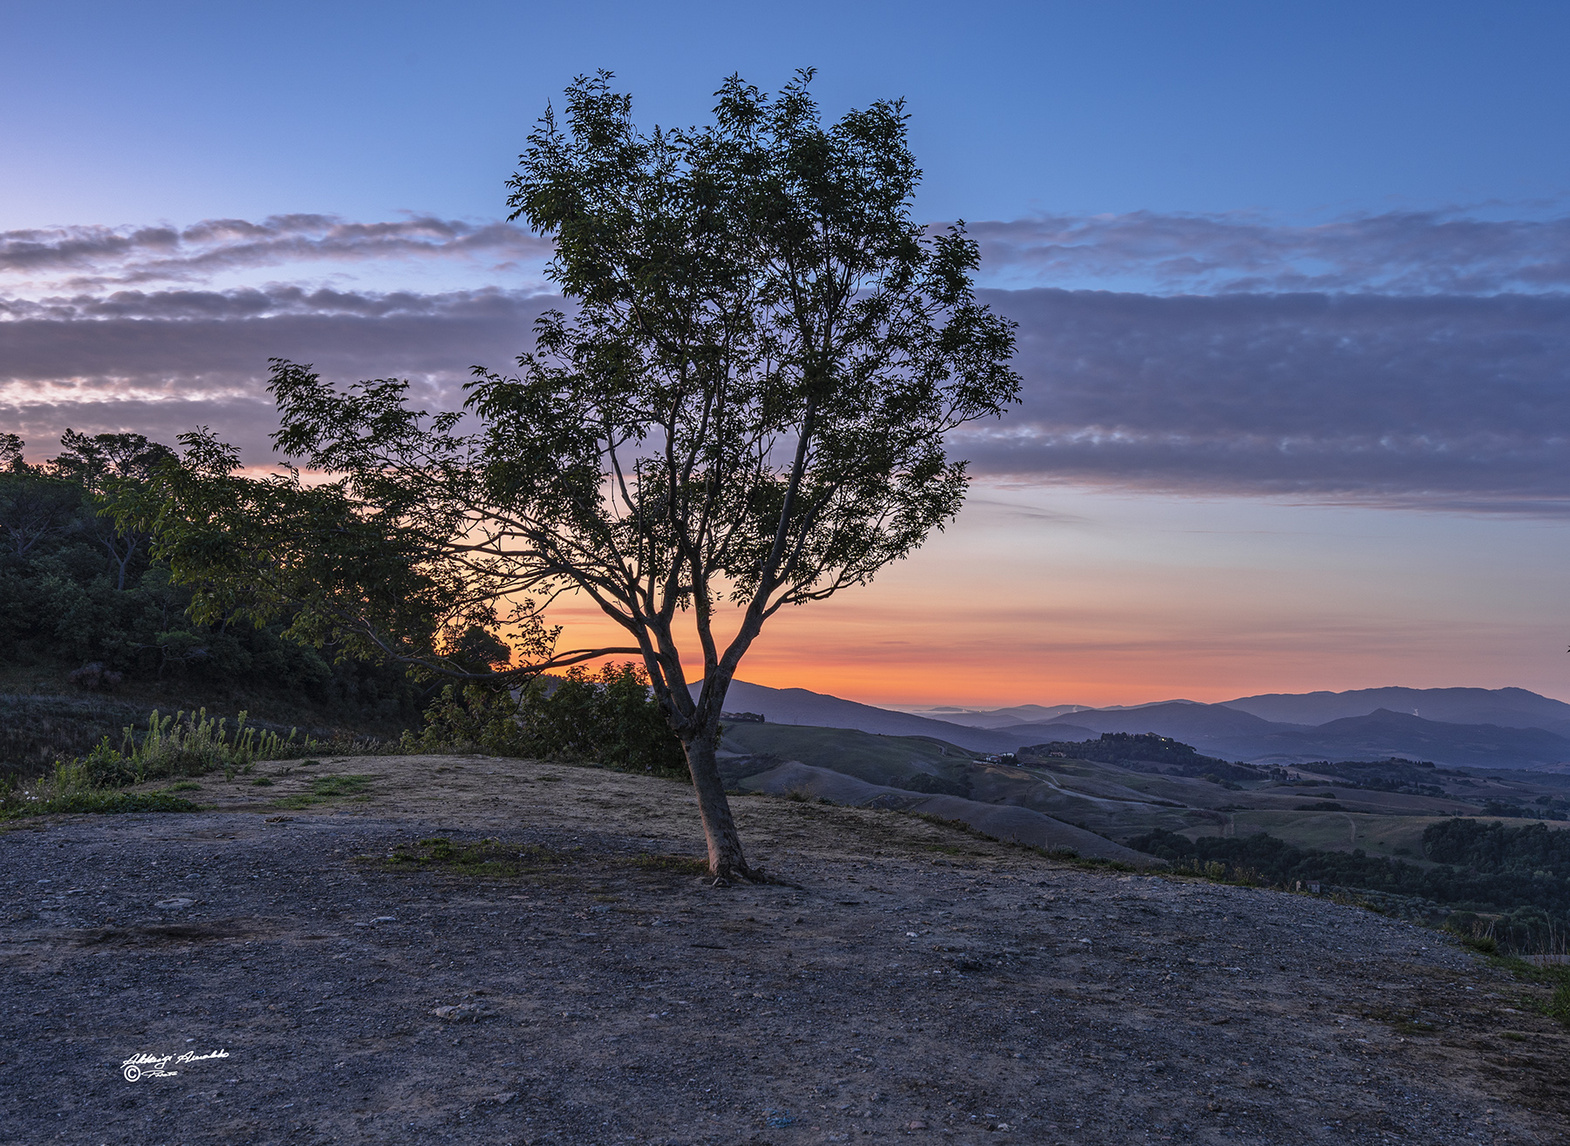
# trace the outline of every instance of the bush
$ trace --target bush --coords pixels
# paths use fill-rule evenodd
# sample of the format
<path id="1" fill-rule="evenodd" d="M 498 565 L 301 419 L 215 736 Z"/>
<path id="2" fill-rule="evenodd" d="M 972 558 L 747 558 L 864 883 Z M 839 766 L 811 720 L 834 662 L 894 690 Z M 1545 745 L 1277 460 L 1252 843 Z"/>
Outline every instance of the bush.
<path id="1" fill-rule="evenodd" d="M 535 680 L 515 699 L 505 687 L 480 684 L 446 687 L 425 714 L 426 727 L 419 736 L 405 734 L 402 750 L 423 753 L 478 751 L 494 755 L 552 759 L 566 762 L 597 763 L 623 771 L 672 776 L 686 775 L 685 753 L 649 690 L 647 675 L 642 668 L 630 662 L 606 665 L 593 675 L 578 666 L 551 682 Z"/>
<path id="2" fill-rule="evenodd" d="M 102 661 L 93 661 L 68 674 L 67 679 L 70 683 L 86 691 L 109 691 L 123 682 L 123 674 L 107 668 Z"/>
<path id="3" fill-rule="evenodd" d="M 109 740 L 106 736 L 90 753 L 79 761 L 91 786 L 105 788 L 118 787 L 134 783 L 138 780 L 136 768 L 131 760 L 110 746 Z"/>
<path id="4" fill-rule="evenodd" d="M 522 722 L 520 704 L 503 688 L 474 683 L 461 686 L 447 685 L 424 712 L 425 726 L 419 735 L 406 731 L 398 748 L 406 754 L 438 754 L 452 752 L 479 752 L 497 756 L 526 757 L 534 755 Z"/>

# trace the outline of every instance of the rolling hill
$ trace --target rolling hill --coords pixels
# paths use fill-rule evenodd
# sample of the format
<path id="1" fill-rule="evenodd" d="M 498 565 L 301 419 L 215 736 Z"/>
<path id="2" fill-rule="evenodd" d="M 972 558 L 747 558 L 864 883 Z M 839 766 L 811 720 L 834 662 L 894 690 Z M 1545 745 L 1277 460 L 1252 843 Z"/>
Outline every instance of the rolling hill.
<path id="1" fill-rule="evenodd" d="M 1268 762 L 1306 762 L 1310 760 L 1375 760 L 1395 756 L 1414 757 L 1452 766 L 1542 768 L 1570 759 L 1570 739 L 1542 728 L 1505 727 L 1494 724 L 1448 724 L 1382 708 L 1367 715 L 1334 720 L 1308 730 L 1272 732 L 1263 737 L 1233 742 L 1244 759 Z"/>
<path id="2" fill-rule="evenodd" d="M 881 708 L 799 688 L 779 689 L 738 681 L 733 683 L 726 708 L 762 714 L 769 723 L 849 729 L 885 736 L 926 736 L 976 753 L 997 754 L 1044 742 L 1081 740 L 1107 732 L 1154 733 L 1189 743 L 1205 754 L 1245 762 L 1294 763 L 1398 757 L 1431 761 L 1442 765 L 1504 769 L 1549 769 L 1570 761 L 1570 705 L 1521 689 L 1367 689 L 1341 693 L 1271 694 L 1211 705 L 1179 700 L 1130 707 L 1022 706 L 985 712 L 954 709 L 953 721 Z"/>
<path id="3" fill-rule="evenodd" d="M 1032 734 L 1043 726 L 1010 726 L 1006 731 L 977 728 L 871 706 L 800 688 L 777 689 L 737 680 L 733 682 L 727 696 L 726 710 L 762 714 L 769 723 L 839 728 L 891 736 L 929 736 L 979 753 L 1006 753 L 1032 741 Z M 1034 741 L 1062 737 L 1035 735 Z M 1089 729 L 1072 730 L 1088 734 Z"/>

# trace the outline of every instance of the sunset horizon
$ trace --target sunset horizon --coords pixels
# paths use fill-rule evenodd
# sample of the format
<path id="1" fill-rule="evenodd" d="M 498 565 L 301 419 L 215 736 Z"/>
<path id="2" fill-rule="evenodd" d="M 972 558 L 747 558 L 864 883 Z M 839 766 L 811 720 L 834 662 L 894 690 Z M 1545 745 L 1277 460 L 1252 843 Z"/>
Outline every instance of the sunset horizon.
<path id="1" fill-rule="evenodd" d="M 957 520 L 868 584 L 773 618 L 741 667 L 743 679 L 815 689 L 877 704 L 1133 703 L 1384 685 L 1508 687 L 1569 696 L 1570 442 L 1570 167 L 1539 142 L 1564 111 L 1563 85 L 1550 82 L 1546 13 L 1418 22 L 1335 4 L 1316 11 L 1183 18 L 1144 6 L 1126 27 L 1109 10 L 998 8 L 938 43 L 913 25 L 871 56 L 778 19 L 770 36 L 685 35 L 631 16 L 618 27 L 535 11 L 551 32 L 517 73 L 459 96 L 438 80 L 474 47 L 457 26 L 423 32 L 401 15 L 370 31 L 343 14 L 323 16 L 325 42 L 366 44 L 329 68 L 318 47 L 277 48 L 273 31 L 228 47 L 224 70 L 199 52 L 228 22 L 171 23 L 166 41 L 125 17 L 106 17 L 148 61 L 181 53 L 212 96 L 198 105 L 156 67 L 136 73 L 147 109 L 134 114 L 106 96 L 131 73 L 100 45 L 52 66 L 74 79 L 48 108 L 24 93 L 34 62 L 4 80 L 39 116 L 9 125 L 10 175 L 0 177 L 0 430 L 20 435 L 32 463 L 54 456 L 62 432 L 138 432 L 166 444 L 201 425 L 238 446 L 253 474 L 272 465 L 268 358 L 314 364 L 333 385 L 398 376 L 427 410 L 460 406 L 472 365 L 508 371 L 541 312 L 561 302 L 546 274 L 552 245 L 504 216 L 505 181 L 533 123 L 574 75 L 611 68 L 648 122 L 699 123 L 732 71 L 769 89 L 808 63 L 829 113 L 904 96 L 923 177 L 914 210 L 935 228 L 962 217 L 980 249 L 979 299 L 1018 325 L 1023 404 L 951 435 L 950 456 L 970 459 L 971 493 Z M 569 604 L 566 644 L 610 639 L 594 613 Z M 266 107 L 246 94 L 276 67 L 319 83 L 315 96 L 269 82 Z M 316 98 L 334 102 L 347 133 L 318 116 Z M 839 16 L 870 35 L 880 24 L 871 12 Z M 83 179 L 84 154 L 96 154 L 107 177 Z M 1179 61 L 1208 60 L 1201 83 Z"/>

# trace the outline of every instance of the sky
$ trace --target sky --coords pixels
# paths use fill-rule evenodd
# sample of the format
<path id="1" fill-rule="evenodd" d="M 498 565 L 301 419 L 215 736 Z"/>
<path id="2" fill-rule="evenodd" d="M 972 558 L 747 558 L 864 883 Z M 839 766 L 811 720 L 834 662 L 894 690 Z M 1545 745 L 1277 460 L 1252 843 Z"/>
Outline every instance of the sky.
<path id="1" fill-rule="evenodd" d="M 331 379 L 405 376 L 432 406 L 452 401 L 471 364 L 508 365 L 550 297 L 544 241 L 505 222 L 505 184 L 534 120 L 577 74 L 612 69 L 642 124 L 701 123 L 728 73 L 775 90 L 805 65 L 827 119 L 880 98 L 904 96 L 923 181 L 915 213 L 934 224 L 963 218 L 982 247 L 982 297 L 1017 322 L 1025 401 L 1004 419 L 955 436 L 976 480 L 960 519 L 870 586 L 776 618 L 742 667 L 742 678 L 889 704 L 1132 703 L 1386 685 L 1521 687 L 1570 700 L 1570 158 L 1562 126 L 1570 120 L 1570 9 L 1560 3 L 1145 3 L 694 4 L 0 4 L 0 370 L 0 430 L 21 433 L 33 459 L 51 456 L 61 431 L 137 431 L 162 440 L 207 424 L 265 465 L 272 412 L 263 384 L 268 356 L 313 362 Z M 568 606 L 569 636 L 594 637 L 593 618 Z"/>

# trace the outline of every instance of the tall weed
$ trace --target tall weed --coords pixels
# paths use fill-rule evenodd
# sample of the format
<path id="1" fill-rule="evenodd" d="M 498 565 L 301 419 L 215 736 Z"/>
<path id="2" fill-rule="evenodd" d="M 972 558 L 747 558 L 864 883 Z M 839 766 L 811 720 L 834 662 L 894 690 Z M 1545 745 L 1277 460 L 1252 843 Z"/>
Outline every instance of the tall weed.
<path id="1" fill-rule="evenodd" d="M 248 713 L 241 711 L 232 730 L 226 718 L 211 718 L 205 709 L 162 716 L 155 710 L 149 718 L 147 729 L 140 733 L 130 727 L 124 728 L 121 748 L 112 748 L 107 737 L 80 762 L 94 786 L 111 787 L 153 779 L 206 774 L 221 769 L 229 776 L 249 769 L 256 761 L 290 757 L 314 750 L 317 744 L 308 738 L 298 739 L 297 729 L 285 736 L 247 725 Z"/>
<path id="2" fill-rule="evenodd" d="M 149 810 L 195 810 L 196 805 L 166 793 L 122 793 L 116 789 L 150 780 L 202 775 L 222 769 L 227 778 L 248 770 L 259 760 L 286 758 L 315 750 L 316 742 L 292 730 L 288 736 L 247 725 L 247 713 L 241 711 L 232 728 L 226 718 L 211 718 L 204 708 L 189 713 L 182 710 L 171 716 L 152 712 L 145 731 L 124 727 L 121 746 L 116 749 L 107 736 L 86 755 L 71 762 L 57 760 L 51 772 L 30 781 L 0 781 L 0 818 L 55 812 L 103 812 Z"/>

